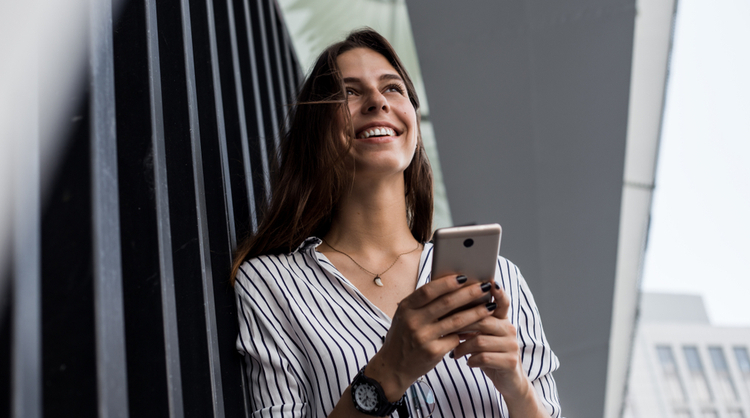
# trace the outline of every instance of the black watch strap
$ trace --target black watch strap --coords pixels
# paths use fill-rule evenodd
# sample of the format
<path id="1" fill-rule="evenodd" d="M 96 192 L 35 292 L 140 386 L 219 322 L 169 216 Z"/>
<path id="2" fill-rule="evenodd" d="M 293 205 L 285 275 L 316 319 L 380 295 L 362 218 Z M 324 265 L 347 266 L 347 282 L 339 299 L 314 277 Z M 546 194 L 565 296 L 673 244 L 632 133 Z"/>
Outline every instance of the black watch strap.
<path id="1" fill-rule="evenodd" d="M 352 400 L 357 410 L 368 415 L 383 417 L 391 414 L 404 404 L 404 397 L 395 402 L 389 402 L 381 385 L 374 379 L 368 377 L 364 374 L 365 366 L 358 373 L 352 382 L 351 386 Z M 377 395 L 377 404 L 373 409 L 369 410 L 362 408 L 357 400 L 357 392 L 361 386 L 366 386 L 368 390 L 372 390 Z"/>

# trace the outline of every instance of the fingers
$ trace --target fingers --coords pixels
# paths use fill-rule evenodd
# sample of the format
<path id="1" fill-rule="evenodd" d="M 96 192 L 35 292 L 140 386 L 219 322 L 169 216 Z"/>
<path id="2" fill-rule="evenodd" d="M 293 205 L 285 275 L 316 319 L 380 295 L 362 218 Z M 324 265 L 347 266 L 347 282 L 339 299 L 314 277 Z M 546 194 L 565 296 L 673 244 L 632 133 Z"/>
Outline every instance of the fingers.
<path id="1" fill-rule="evenodd" d="M 442 296 L 428 305 L 426 309 L 432 314 L 441 318 L 439 332 L 443 335 L 450 333 L 480 332 L 487 334 L 495 334 L 499 335 L 503 333 L 492 328 L 494 323 L 479 322 L 490 315 L 497 319 L 507 320 L 510 304 L 510 300 L 506 293 L 495 283 L 488 282 L 483 284 L 469 285 L 457 291 Z M 494 300 L 457 313 L 451 313 L 457 306 L 464 306 L 470 304 L 487 295 L 488 292 Z M 445 315 L 451 312 L 450 316 Z"/>
<path id="2" fill-rule="evenodd" d="M 478 283 L 468 284 L 459 289 L 441 296 L 425 306 L 425 311 L 427 315 L 438 320 L 461 310 L 465 310 L 479 304 L 486 304 L 491 302 L 491 295 L 490 291 L 492 287 L 492 283 L 487 282 L 483 283 Z"/>
<path id="3" fill-rule="evenodd" d="M 467 365 L 471 367 L 477 367 L 497 369 L 511 371 L 516 369 L 520 360 L 517 353 L 505 352 L 500 353 L 494 352 L 485 352 L 472 355 L 467 361 Z"/>
<path id="4" fill-rule="evenodd" d="M 502 354 L 510 354 L 517 357 L 519 352 L 519 346 L 515 337 L 478 334 L 474 337 L 467 340 L 459 344 L 453 351 L 453 357 L 458 358 L 468 355 L 472 357 L 480 356 L 474 360 L 480 362 L 489 355 Z"/>
<path id="5" fill-rule="evenodd" d="M 496 318 L 503 319 L 508 319 L 508 313 L 510 305 L 510 299 L 506 293 L 501 289 L 499 285 L 495 282 L 491 291 L 492 295 L 497 306 L 493 314 Z"/>
<path id="6" fill-rule="evenodd" d="M 413 309 L 417 309 L 426 305 L 445 294 L 461 288 L 467 281 L 466 276 L 460 275 L 448 275 L 432 281 L 422 286 L 415 291 L 401 302 L 401 305 Z"/>
<path id="7" fill-rule="evenodd" d="M 481 330 L 477 325 L 482 323 L 486 319 L 490 318 L 497 305 L 493 302 L 481 303 L 473 307 L 451 314 L 440 319 L 434 326 L 435 332 L 440 335 L 457 334 L 470 334 L 462 336 L 465 338 L 470 338 L 470 335 Z M 486 329 L 487 325 L 483 328 Z"/>

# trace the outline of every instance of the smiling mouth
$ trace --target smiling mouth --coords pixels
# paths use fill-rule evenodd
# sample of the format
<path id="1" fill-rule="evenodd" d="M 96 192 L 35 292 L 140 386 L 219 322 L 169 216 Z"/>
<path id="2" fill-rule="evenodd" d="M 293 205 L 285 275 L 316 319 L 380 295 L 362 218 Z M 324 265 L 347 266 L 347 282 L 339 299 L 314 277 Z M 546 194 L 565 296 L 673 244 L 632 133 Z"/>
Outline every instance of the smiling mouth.
<path id="1" fill-rule="evenodd" d="M 392 136 L 396 136 L 397 134 L 395 130 L 391 128 L 385 127 L 380 127 L 378 128 L 371 128 L 364 131 L 357 135 L 357 139 L 366 139 L 372 137 Z"/>

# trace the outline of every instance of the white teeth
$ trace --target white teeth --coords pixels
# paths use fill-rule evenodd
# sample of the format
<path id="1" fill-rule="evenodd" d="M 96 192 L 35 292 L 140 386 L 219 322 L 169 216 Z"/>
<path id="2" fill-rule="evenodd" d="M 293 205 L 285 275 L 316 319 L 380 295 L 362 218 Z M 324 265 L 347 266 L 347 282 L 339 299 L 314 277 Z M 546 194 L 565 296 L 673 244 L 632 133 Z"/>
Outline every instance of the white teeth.
<path id="1" fill-rule="evenodd" d="M 394 130 L 390 128 L 382 127 L 384 128 L 378 128 L 370 129 L 362 133 L 358 136 L 362 139 L 365 139 L 374 136 L 386 136 L 384 135 L 392 136 L 396 135 Z"/>

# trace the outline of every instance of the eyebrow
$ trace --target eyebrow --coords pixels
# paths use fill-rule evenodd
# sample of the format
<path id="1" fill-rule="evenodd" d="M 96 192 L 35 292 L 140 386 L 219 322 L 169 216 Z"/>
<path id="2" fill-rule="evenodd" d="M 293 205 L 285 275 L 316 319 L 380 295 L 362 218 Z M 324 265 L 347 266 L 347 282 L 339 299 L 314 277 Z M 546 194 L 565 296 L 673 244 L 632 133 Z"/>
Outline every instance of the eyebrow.
<path id="1" fill-rule="evenodd" d="M 387 80 L 395 80 L 403 82 L 403 79 L 397 74 L 387 73 L 380 76 L 380 81 Z M 354 77 L 347 77 L 343 79 L 344 84 L 345 83 L 361 83 L 361 79 Z"/>

